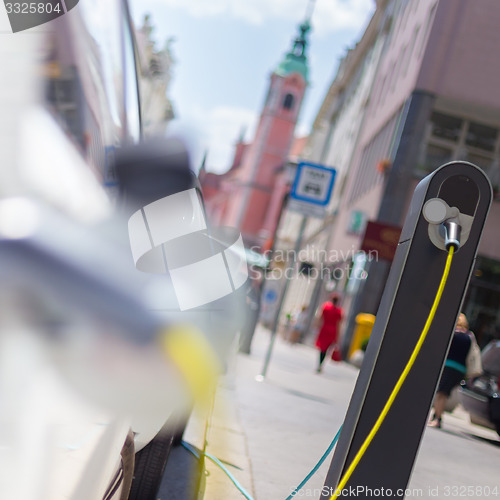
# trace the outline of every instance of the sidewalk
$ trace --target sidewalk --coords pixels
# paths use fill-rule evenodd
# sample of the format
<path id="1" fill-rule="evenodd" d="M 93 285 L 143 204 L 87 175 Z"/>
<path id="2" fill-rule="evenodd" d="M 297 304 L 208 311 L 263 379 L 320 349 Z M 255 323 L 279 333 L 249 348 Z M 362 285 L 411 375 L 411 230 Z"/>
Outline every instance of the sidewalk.
<path id="1" fill-rule="evenodd" d="M 302 345 L 290 345 L 277 336 L 266 378 L 263 382 L 256 382 L 255 377 L 261 373 L 270 335 L 266 329 L 259 327 L 256 332 L 252 346 L 252 354 L 248 356 L 240 354 L 219 387 L 214 414 L 208 440 L 208 452 L 242 469 L 228 466 L 229 470 L 255 500 L 285 499 L 305 476 L 323 454 L 342 422 L 358 372 L 356 368 L 346 364 L 325 363 L 323 374 L 316 374 L 317 354 L 315 349 Z M 204 500 L 226 500 L 244 498 L 221 471 L 211 464 L 207 463 L 208 475 Z M 330 457 L 308 484 L 309 489 L 321 489 L 330 461 Z"/>
<path id="2" fill-rule="evenodd" d="M 259 327 L 254 338 L 251 355 L 238 355 L 219 387 L 208 437 L 207 451 L 226 463 L 227 468 L 255 500 L 284 500 L 310 471 L 327 448 L 343 421 L 359 370 L 346 363 L 325 362 L 323 373 L 316 373 L 317 351 L 310 346 L 290 345 L 277 336 L 267 375 L 263 383 L 254 380 L 261 372 L 270 337 L 266 329 Z M 466 413 L 459 407 L 451 414 L 444 414 L 444 430 L 429 429 L 425 433 L 409 487 L 423 490 L 419 498 L 436 498 L 429 490 L 430 487 L 471 483 L 483 485 L 497 486 L 500 445 L 495 432 L 470 424 Z M 204 500 L 228 500 L 244 498 L 223 472 L 207 461 L 208 473 Z M 331 460 L 331 454 L 298 497 L 318 498 Z M 492 462 L 490 454 L 498 459 Z M 472 475 L 471 464 L 475 467 Z"/>

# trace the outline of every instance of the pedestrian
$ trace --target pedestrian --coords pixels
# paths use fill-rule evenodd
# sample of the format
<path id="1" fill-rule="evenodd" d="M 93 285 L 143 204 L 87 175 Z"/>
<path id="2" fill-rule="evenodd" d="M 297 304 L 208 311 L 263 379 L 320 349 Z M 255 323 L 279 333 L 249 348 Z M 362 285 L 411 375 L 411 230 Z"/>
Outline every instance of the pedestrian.
<path id="1" fill-rule="evenodd" d="M 458 386 L 465 377 L 467 372 L 466 361 L 474 339 L 474 334 L 469 329 L 469 324 L 465 315 L 461 313 L 457 321 L 450 348 L 447 356 L 442 374 L 439 382 L 433 405 L 433 413 L 428 425 L 432 427 L 441 428 L 442 424 L 442 415 L 445 409 L 446 403 L 454 387 Z"/>
<path id="2" fill-rule="evenodd" d="M 302 341 L 304 336 L 307 325 L 308 313 L 308 309 L 307 305 L 303 305 L 299 313 L 296 318 L 290 339 L 289 339 L 291 344 L 295 344 Z"/>
<path id="3" fill-rule="evenodd" d="M 332 344 L 336 344 L 338 336 L 340 322 L 343 316 L 343 312 L 342 308 L 338 306 L 339 300 L 338 296 L 334 295 L 329 302 L 327 302 L 323 305 L 321 315 L 322 325 L 318 333 L 315 344 L 319 351 L 319 362 L 317 370 L 318 373 L 322 371 L 322 366 L 328 350 Z"/>

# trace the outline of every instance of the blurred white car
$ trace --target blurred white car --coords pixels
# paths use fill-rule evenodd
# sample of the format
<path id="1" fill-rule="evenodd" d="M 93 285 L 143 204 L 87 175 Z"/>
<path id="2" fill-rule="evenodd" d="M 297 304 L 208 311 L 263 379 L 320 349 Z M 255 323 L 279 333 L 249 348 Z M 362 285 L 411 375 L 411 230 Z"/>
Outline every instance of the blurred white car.
<path id="1" fill-rule="evenodd" d="M 238 238 L 227 234 L 212 237 L 208 226 L 195 236 L 204 241 L 205 261 L 224 261 L 231 288 L 182 308 L 180 290 L 192 284 L 184 277 L 174 287 L 173 273 L 144 273 L 136 269 L 128 220 L 138 210 L 160 198 L 184 191 L 198 193 L 178 216 L 184 221 L 203 208 L 203 201 L 181 145 L 173 140 L 152 146 L 142 143 L 137 57 L 127 2 L 120 0 L 85 0 L 57 19 L 29 31 L 4 36 L 0 45 L 2 113 L 0 120 L 0 459 L 0 498 L 48 500 L 154 499 L 175 436 L 179 437 L 196 395 L 223 361 L 240 318 L 238 304 L 243 305 L 245 274 L 238 271 L 244 263 L 231 257 L 230 245 L 238 246 Z M 184 268 L 188 277 L 198 263 L 180 262 L 176 270 Z M 165 252 L 172 251 L 169 241 L 158 246 Z M 157 169 L 158 155 L 166 168 Z M 191 257 L 200 258 L 199 248 Z M 167 222 L 176 227 L 175 217 Z"/>

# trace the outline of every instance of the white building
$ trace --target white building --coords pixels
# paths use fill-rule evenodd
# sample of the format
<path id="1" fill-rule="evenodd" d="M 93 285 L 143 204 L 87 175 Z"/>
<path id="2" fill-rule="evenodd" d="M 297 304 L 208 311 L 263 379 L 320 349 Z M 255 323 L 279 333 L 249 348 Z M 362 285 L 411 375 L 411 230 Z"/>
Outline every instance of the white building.
<path id="1" fill-rule="evenodd" d="M 141 66 L 139 86 L 141 95 L 141 108 L 144 136 L 164 135 L 167 123 L 175 117 L 172 103 L 167 96 L 172 76 L 172 68 L 175 62 L 170 49 L 174 39 L 170 38 L 166 40 L 163 49 L 158 50 L 152 36 L 154 29 L 150 16 L 146 15 L 140 28 L 136 29 L 136 38 Z"/>
<path id="2" fill-rule="evenodd" d="M 500 191 L 500 68 L 497 63 L 500 39 L 497 21 L 500 15 L 500 2 L 492 0 L 476 0 L 472 3 L 453 0 L 378 0 L 373 18 L 359 43 L 349 53 L 341 66 L 317 118 L 310 140 L 308 159 L 337 168 L 339 175 L 331 213 L 321 226 L 316 220 L 314 230 L 306 231 L 305 245 L 329 238 L 328 251 L 341 258 L 339 265 L 349 268 L 354 264 L 353 254 L 360 248 L 364 232 L 364 220 L 402 226 L 414 187 L 423 176 L 450 160 L 465 160 L 476 164 L 488 174 L 496 192 Z M 477 263 L 463 307 L 481 344 L 490 338 L 500 336 L 500 249 L 497 229 L 500 216 L 498 196 L 492 207 L 479 249 Z M 300 288 L 299 295 L 305 286 L 315 306 L 328 290 L 335 289 L 343 295 L 344 304 L 350 315 L 350 335 L 353 316 L 359 312 L 375 313 L 385 282 L 384 271 L 377 276 L 378 283 L 373 283 L 374 275 L 369 268 L 370 294 L 348 283 L 344 273 L 343 279 L 306 280 L 298 277 L 289 289 Z M 297 222 L 289 222 L 280 233 L 296 235 Z M 293 304 L 294 292 L 290 292 L 284 312 L 302 304 Z"/>

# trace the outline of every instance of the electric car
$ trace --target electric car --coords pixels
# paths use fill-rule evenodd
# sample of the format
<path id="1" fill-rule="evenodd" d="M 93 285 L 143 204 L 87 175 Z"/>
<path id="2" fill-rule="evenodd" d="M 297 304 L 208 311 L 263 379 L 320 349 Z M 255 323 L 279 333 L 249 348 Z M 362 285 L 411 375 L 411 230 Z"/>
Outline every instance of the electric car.
<path id="1" fill-rule="evenodd" d="M 471 422 L 480 425 L 493 429 L 500 435 L 500 340 L 492 340 L 483 350 L 481 356 L 483 369 L 483 373 L 479 376 L 469 381 L 463 381 L 459 395 L 461 403 L 470 414 Z"/>
<path id="2" fill-rule="evenodd" d="M 201 302 L 186 313 L 168 303 L 158 309 L 158 299 L 172 296 L 172 285 L 161 275 L 139 271 L 134 264 L 132 242 L 142 240 L 133 237 L 127 225 L 130 207 L 144 196 L 143 173 L 151 172 L 155 148 L 143 143 L 137 73 L 137 54 L 127 1 L 123 0 L 85 0 L 58 18 L 28 32 L 6 36 L 0 48 L 3 69 L 0 90 L 3 112 L 0 118 L 0 311 L 0 450 L 0 497 L 27 500 L 39 498 L 83 500 L 154 499 L 174 438 L 178 439 L 193 403 L 193 374 L 182 364 L 200 348 L 202 361 L 218 350 L 198 331 L 212 319 L 211 340 L 222 338 L 215 331 L 230 332 L 232 325 L 225 300 L 232 301 L 232 294 L 214 299 L 215 308 Z M 204 222 L 203 199 L 188 164 L 188 156 L 178 141 L 170 141 L 159 147 L 175 165 L 165 198 L 177 191 L 186 193 L 177 221 Z M 210 251 L 227 252 L 207 237 L 207 231 L 199 231 Z M 189 289 L 190 283 L 180 277 L 179 288 Z M 209 368 L 198 373 L 198 379 L 211 375 Z M 176 228 L 176 219 L 170 219 L 170 228 Z"/>

